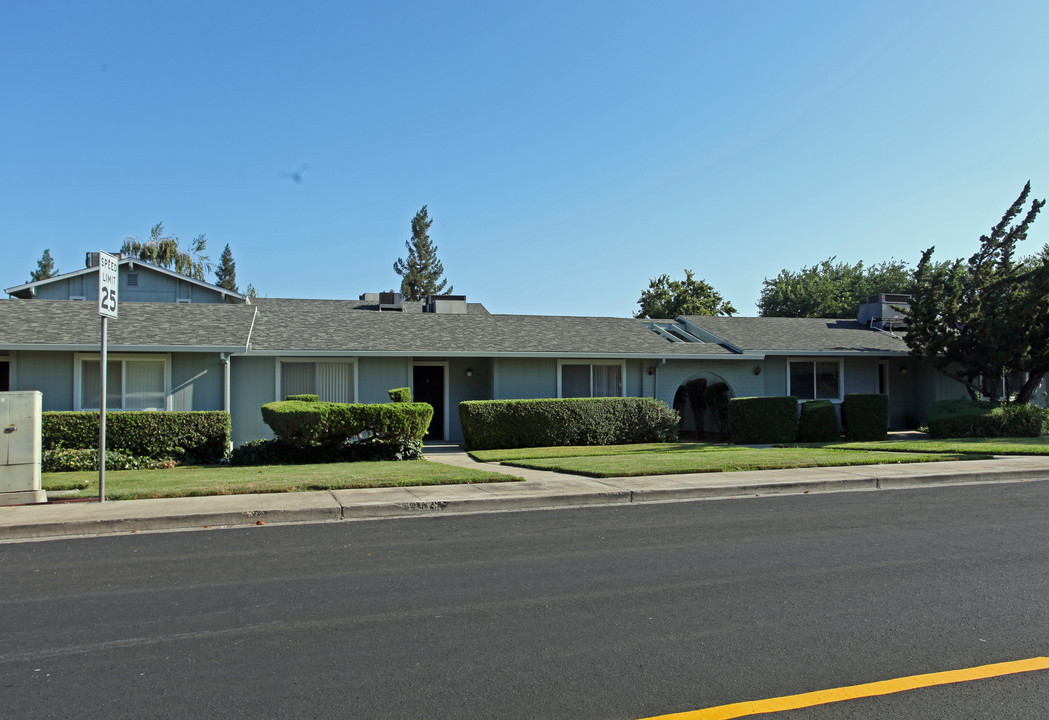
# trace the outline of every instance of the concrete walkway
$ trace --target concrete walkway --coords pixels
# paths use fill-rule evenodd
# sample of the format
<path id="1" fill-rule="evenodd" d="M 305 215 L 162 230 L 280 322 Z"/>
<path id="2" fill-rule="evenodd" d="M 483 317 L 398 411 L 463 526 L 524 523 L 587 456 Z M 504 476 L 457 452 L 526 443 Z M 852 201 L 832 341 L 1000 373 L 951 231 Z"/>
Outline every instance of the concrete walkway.
<path id="1" fill-rule="evenodd" d="M 525 478 L 521 482 L 217 496 L 106 502 L 80 502 L 0 507 L 0 541 L 273 524 L 404 517 L 582 506 L 863 490 L 891 489 L 977 483 L 1049 480 L 1049 456 L 1013 456 L 971 461 L 667 475 L 600 479 L 475 462 L 456 445 L 428 445 L 425 450 L 426 459 L 451 465 L 484 469 Z"/>

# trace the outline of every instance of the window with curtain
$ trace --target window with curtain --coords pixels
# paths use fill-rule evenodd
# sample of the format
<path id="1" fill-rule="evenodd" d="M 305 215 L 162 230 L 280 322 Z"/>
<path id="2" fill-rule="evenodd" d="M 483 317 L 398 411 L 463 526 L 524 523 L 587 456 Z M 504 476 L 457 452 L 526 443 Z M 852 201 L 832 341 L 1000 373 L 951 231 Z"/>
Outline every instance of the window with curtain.
<path id="1" fill-rule="evenodd" d="M 321 401 L 347 403 L 354 402 L 353 387 L 353 363 L 340 361 L 314 362 L 299 362 L 281 361 L 280 395 L 281 399 L 291 395 L 305 394 L 318 395 Z"/>
<path id="2" fill-rule="evenodd" d="M 835 400 L 841 400 L 841 365 L 839 361 L 790 361 L 789 366 L 789 381 L 788 394 L 796 397 L 800 400 L 822 399 Z"/>
<path id="3" fill-rule="evenodd" d="M 617 397 L 622 396 L 622 366 L 618 364 L 612 365 L 565 363 L 561 365 L 561 398 L 586 397 Z"/>
<path id="4" fill-rule="evenodd" d="M 107 392 L 107 409 L 120 410 L 164 410 L 166 406 L 166 361 L 162 358 L 119 358 L 107 360 L 107 374 L 106 378 Z M 80 365 L 80 409 L 100 409 L 100 359 L 83 359 Z"/>

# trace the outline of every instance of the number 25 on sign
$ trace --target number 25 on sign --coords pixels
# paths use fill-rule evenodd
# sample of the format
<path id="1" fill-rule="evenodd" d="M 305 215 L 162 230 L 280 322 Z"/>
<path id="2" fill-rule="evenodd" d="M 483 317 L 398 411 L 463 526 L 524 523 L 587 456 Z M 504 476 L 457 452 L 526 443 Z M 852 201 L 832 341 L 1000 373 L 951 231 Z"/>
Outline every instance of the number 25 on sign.
<path id="1" fill-rule="evenodd" d="M 99 252 L 99 279 L 98 306 L 99 314 L 105 317 L 118 318 L 117 303 L 118 271 L 118 258 L 105 252 Z"/>

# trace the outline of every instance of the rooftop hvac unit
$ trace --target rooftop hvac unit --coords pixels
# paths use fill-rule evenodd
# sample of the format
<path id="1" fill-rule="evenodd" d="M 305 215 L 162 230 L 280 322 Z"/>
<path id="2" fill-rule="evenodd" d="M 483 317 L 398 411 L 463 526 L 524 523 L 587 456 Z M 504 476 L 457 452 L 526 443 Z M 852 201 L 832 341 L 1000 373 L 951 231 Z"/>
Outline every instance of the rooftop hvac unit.
<path id="1" fill-rule="evenodd" d="M 389 291 L 389 292 L 379 292 L 379 310 L 392 310 L 401 311 L 403 306 L 403 297 L 401 293 Z"/>
<path id="2" fill-rule="evenodd" d="M 428 297 L 424 306 L 424 311 L 428 313 L 447 314 L 466 314 L 467 310 L 466 295 L 435 295 Z"/>
<path id="3" fill-rule="evenodd" d="M 906 321 L 906 314 L 902 311 L 909 308 L 911 296 L 903 294 L 880 293 L 868 296 L 867 303 L 859 307 L 858 322 L 862 325 L 881 330 L 890 330 L 903 328 Z"/>

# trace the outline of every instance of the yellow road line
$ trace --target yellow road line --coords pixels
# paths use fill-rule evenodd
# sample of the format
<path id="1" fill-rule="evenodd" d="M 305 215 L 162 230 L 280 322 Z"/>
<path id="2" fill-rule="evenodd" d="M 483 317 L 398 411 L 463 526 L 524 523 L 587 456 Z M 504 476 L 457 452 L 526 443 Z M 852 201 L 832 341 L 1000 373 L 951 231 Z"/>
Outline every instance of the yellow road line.
<path id="1" fill-rule="evenodd" d="M 983 679 L 1010 674 L 1049 669 L 1049 657 L 1037 657 L 1030 659 L 992 664 L 971 668 L 926 674 L 763 700 L 743 702 L 693 711 L 658 716 L 645 720 L 725 720 L 759 714 L 785 711 L 859 698 L 890 694 L 920 688 Z"/>

